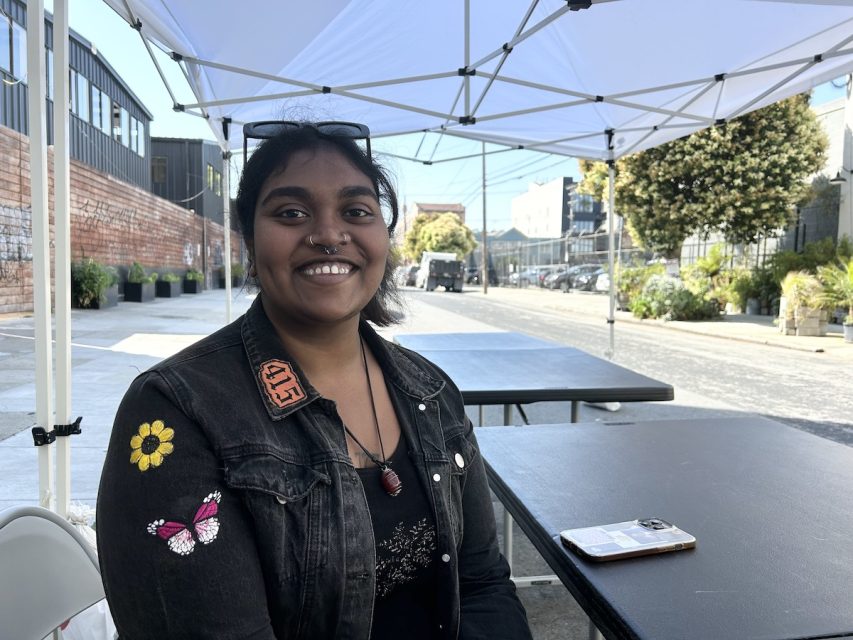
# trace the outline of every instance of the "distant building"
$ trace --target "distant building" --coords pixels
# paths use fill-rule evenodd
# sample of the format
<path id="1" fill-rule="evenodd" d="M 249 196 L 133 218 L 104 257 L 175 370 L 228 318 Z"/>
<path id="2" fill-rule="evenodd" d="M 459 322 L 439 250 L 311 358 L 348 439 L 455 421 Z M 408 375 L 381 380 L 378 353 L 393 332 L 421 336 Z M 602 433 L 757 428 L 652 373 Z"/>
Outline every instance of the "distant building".
<path id="1" fill-rule="evenodd" d="M 530 238 L 561 238 L 572 232 L 576 233 L 591 232 L 597 229 L 605 219 L 600 202 L 594 200 L 591 196 L 577 193 L 578 184 L 570 177 L 561 177 L 544 184 L 530 183 L 527 192 L 513 198 L 511 204 L 512 225 Z"/>
<path id="2" fill-rule="evenodd" d="M 150 183 L 150 163 L 147 156 L 150 135 L 149 126 L 152 116 L 126 84 L 99 53 L 94 45 L 74 31 L 69 31 L 70 147 L 69 156 L 102 172 L 147 190 Z M 27 57 L 26 3 L 16 0 L 0 0 L 0 60 L 0 124 L 28 136 L 26 67 Z M 47 143 L 53 144 L 53 104 L 54 58 L 52 49 L 53 29 L 52 15 L 46 14 L 45 21 L 47 122 Z"/>
<path id="3" fill-rule="evenodd" d="M 220 224 L 223 224 L 223 180 L 224 163 L 221 150 L 217 144 L 208 140 L 153 137 L 151 141 L 151 192 L 182 207 L 193 210 L 196 214 Z"/>

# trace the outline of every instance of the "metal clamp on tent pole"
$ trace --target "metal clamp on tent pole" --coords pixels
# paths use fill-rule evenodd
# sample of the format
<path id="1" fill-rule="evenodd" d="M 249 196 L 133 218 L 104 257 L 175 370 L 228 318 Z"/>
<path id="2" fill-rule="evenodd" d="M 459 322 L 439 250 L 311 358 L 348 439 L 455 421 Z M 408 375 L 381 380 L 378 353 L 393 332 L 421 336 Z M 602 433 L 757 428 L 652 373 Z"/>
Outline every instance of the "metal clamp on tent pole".
<path id="1" fill-rule="evenodd" d="M 80 425 L 83 416 L 79 416 L 72 424 L 54 425 L 54 432 L 57 437 L 64 437 L 83 433 L 82 432 Z"/>
<path id="2" fill-rule="evenodd" d="M 56 433 L 52 430 L 49 432 L 42 427 L 32 427 L 32 433 L 34 441 L 34 446 L 40 446 L 52 444 L 56 438 Z"/>
<path id="3" fill-rule="evenodd" d="M 32 427 L 32 433 L 34 441 L 34 446 L 42 446 L 51 444 L 55 441 L 57 437 L 65 437 L 82 433 L 80 425 L 83 416 L 79 416 L 73 423 L 60 425 L 55 425 L 51 431 L 48 431 L 42 427 Z"/>

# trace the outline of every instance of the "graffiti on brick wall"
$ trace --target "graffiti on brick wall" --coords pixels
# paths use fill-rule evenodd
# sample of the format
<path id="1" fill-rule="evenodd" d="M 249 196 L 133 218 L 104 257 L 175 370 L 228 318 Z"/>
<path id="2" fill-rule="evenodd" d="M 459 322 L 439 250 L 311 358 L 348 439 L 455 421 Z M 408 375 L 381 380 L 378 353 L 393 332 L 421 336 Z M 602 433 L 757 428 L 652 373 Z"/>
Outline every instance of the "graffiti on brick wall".
<path id="1" fill-rule="evenodd" d="M 195 257 L 195 253 L 196 253 L 194 245 L 190 242 L 187 242 L 184 244 L 183 257 L 184 264 L 188 267 L 192 267 Z"/>
<path id="2" fill-rule="evenodd" d="M 12 206 L 0 204 L 0 283 L 7 284 L 17 284 L 21 282 L 23 263 L 32 261 L 32 213 L 29 207 Z"/>
<path id="3" fill-rule="evenodd" d="M 106 201 L 88 199 L 79 207 L 80 215 L 79 225 L 83 230 L 90 231 L 106 226 L 118 229 L 131 230 L 135 229 L 138 214 L 138 210 L 134 207 L 120 207 Z"/>

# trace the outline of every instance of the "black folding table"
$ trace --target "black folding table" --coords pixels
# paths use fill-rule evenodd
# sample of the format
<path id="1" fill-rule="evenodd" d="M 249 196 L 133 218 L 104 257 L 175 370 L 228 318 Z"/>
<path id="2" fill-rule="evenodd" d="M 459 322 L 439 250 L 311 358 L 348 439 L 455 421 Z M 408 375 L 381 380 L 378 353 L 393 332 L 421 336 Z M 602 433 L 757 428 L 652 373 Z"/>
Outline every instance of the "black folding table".
<path id="1" fill-rule="evenodd" d="M 593 622 L 608 639 L 717 640 L 725 638 L 756 638 L 782 640 L 853 637 L 853 499 L 853 452 L 850 448 L 760 417 L 480 428 L 477 433 L 492 489 Z M 565 549 L 559 541 L 559 531 L 652 516 L 667 520 L 697 537 L 696 549 L 603 563 L 590 562 Z"/>

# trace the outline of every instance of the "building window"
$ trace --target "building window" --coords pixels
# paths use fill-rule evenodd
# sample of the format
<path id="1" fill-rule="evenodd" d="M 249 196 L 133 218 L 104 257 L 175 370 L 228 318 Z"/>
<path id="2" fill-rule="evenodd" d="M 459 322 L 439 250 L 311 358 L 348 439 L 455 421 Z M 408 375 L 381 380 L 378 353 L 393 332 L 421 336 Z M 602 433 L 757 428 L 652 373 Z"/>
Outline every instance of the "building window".
<path id="1" fill-rule="evenodd" d="M 137 144 L 136 151 L 141 157 L 145 157 L 145 126 L 143 122 L 137 120 L 137 128 L 136 132 L 137 138 Z"/>
<path id="2" fill-rule="evenodd" d="M 49 49 L 46 49 L 46 97 L 51 100 L 53 100 L 54 94 L 54 58 L 53 51 Z"/>
<path id="3" fill-rule="evenodd" d="M 206 171 L 206 186 L 209 190 L 213 191 L 214 181 L 213 175 L 215 170 L 211 164 L 207 164 Z"/>
<path id="4" fill-rule="evenodd" d="M 27 41 L 25 28 L 13 21 L 11 24 L 12 29 L 11 40 L 12 40 L 11 53 L 12 58 L 11 63 L 11 69 L 12 75 L 19 79 L 25 80 L 27 71 Z"/>
<path id="5" fill-rule="evenodd" d="M 214 191 L 217 196 L 222 196 L 222 174 L 218 171 L 214 171 Z"/>
<path id="6" fill-rule="evenodd" d="M 135 117 L 131 116 L 129 118 L 129 145 L 131 150 L 135 152 L 137 151 L 137 126 L 138 122 Z"/>
<path id="7" fill-rule="evenodd" d="M 102 124 L 103 117 L 101 96 L 101 92 L 99 88 L 93 84 L 91 84 L 91 122 L 94 127 L 99 130 L 103 131 L 103 122 Z"/>
<path id="8" fill-rule="evenodd" d="M 110 98 L 103 90 L 100 95 L 101 105 L 101 129 L 108 137 L 111 133 L 112 121 L 112 103 Z"/>
<path id="9" fill-rule="evenodd" d="M 130 145 L 130 117 L 128 111 L 124 108 L 120 108 L 121 143 L 127 147 Z"/>
<path id="10" fill-rule="evenodd" d="M 167 166 L 167 157 L 156 156 L 152 158 L 152 182 L 159 184 L 166 184 Z"/>
<path id="11" fill-rule="evenodd" d="M 12 69 L 11 50 L 11 39 L 12 35 L 11 28 L 11 20 L 3 15 L 0 19 L 0 68 L 10 74 Z"/>
<path id="12" fill-rule="evenodd" d="M 75 112 L 79 117 L 89 123 L 90 119 L 89 98 L 90 92 L 88 78 L 77 72 L 76 77 L 77 86 L 76 93 L 76 100 L 77 108 Z"/>
<path id="13" fill-rule="evenodd" d="M 69 107 L 72 112 L 73 113 L 77 114 L 77 108 L 78 104 L 76 95 L 77 91 L 77 71 L 69 67 Z"/>

